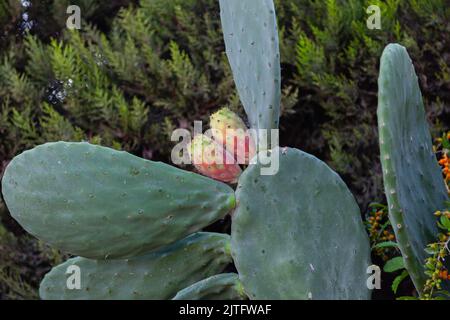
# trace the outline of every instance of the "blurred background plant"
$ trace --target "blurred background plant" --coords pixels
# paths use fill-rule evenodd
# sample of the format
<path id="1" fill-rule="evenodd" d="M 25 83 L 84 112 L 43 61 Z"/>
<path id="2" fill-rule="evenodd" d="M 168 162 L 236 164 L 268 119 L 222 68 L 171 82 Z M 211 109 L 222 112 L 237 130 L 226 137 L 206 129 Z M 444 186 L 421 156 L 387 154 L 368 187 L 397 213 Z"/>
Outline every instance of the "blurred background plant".
<path id="1" fill-rule="evenodd" d="M 5 0 L 0 3 L 0 173 L 14 155 L 37 144 L 59 140 L 85 140 L 128 151 L 148 159 L 170 162 L 170 134 L 174 128 L 191 128 L 195 119 L 207 122 L 209 115 L 220 107 L 227 106 L 243 115 L 225 54 L 220 25 L 218 2 L 214 0 L 114 0 L 110 1 L 72 0 Z M 320 157 L 340 173 L 356 196 L 362 210 L 370 216 L 373 208 L 368 205 L 373 202 L 384 203 L 376 121 L 378 63 L 383 47 L 390 42 L 399 42 L 406 46 L 414 61 L 421 85 L 430 122 L 435 136 L 448 129 L 450 120 L 450 38 L 446 36 L 450 31 L 450 9 L 444 0 L 389 0 L 385 1 L 345 0 L 312 1 L 306 0 L 276 0 L 281 40 L 283 83 L 281 144 L 299 148 Z M 11 219 L 2 204 L 0 235 L 0 298 L 35 298 L 37 284 L 50 265 L 64 258 L 60 253 L 51 251 L 23 232 Z M 82 13 L 82 31 L 72 31 L 65 29 L 66 9 L 69 4 L 79 5 Z M 371 3 L 381 7 L 382 30 L 368 30 L 366 9 Z M 384 295 L 376 293 L 380 297 L 391 297 L 389 286 L 383 286 Z"/>

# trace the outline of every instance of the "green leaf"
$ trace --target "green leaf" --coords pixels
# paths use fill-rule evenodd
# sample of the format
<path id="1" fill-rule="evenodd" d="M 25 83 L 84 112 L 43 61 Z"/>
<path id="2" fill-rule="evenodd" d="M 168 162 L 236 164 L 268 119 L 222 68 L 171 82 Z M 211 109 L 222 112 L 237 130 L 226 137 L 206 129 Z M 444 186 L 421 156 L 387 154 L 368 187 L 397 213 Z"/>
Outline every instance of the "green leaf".
<path id="1" fill-rule="evenodd" d="M 432 249 L 429 245 L 426 249 L 425 247 L 425 252 L 430 255 L 433 255 L 437 253 L 438 251 L 436 249 Z"/>
<path id="2" fill-rule="evenodd" d="M 402 257 L 400 256 L 391 259 L 387 261 L 383 269 L 385 273 L 386 272 L 391 273 L 399 270 L 404 269 L 404 262 Z"/>
<path id="3" fill-rule="evenodd" d="M 409 276 L 408 272 L 407 270 L 403 270 L 403 271 L 400 275 L 395 278 L 392 284 L 392 290 L 396 295 L 399 286 L 402 281 L 407 277 Z"/>
<path id="4" fill-rule="evenodd" d="M 442 144 L 443 148 L 448 149 L 450 149 L 450 142 L 447 138 L 447 134 L 445 132 L 442 137 Z"/>
<path id="5" fill-rule="evenodd" d="M 369 204 L 370 209 L 371 208 L 375 208 L 382 209 L 382 210 L 387 209 L 387 206 L 379 203 L 373 203 Z"/>
<path id="6" fill-rule="evenodd" d="M 372 247 L 373 249 L 384 248 L 393 247 L 398 248 L 398 244 L 396 242 L 390 241 L 385 241 L 387 242 L 382 242 L 377 244 Z"/>
<path id="7" fill-rule="evenodd" d="M 446 228 L 444 229 L 449 229 L 450 231 L 450 219 L 447 217 L 443 215 L 440 219 L 440 223 Z"/>

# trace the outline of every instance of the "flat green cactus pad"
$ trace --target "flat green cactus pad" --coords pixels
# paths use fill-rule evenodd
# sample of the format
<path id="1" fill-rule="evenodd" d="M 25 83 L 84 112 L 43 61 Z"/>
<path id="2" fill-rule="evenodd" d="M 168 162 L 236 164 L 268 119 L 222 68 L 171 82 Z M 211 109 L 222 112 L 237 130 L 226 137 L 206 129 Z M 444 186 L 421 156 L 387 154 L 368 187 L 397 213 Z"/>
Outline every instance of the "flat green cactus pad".
<path id="1" fill-rule="evenodd" d="M 238 91 L 252 128 L 257 129 L 267 129 L 278 128 L 281 93 L 281 75 L 278 32 L 274 5 L 272 0 L 247 1 L 243 0 L 220 0 L 222 26 L 227 54 L 233 73 Z"/>
<path id="2" fill-rule="evenodd" d="M 224 234 L 206 233 L 197 233 L 153 253 L 127 260 L 92 260 L 79 257 L 71 259 L 51 270 L 45 277 L 40 286 L 40 295 L 42 299 L 59 300 L 105 300 L 170 299 L 174 297 L 178 291 L 200 280 L 221 272 L 231 260 L 229 249 L 229 236 Z M 75 287 L 77 274 L 74 272 L 79 272 L 80 277 L 79 288 Z M 72 271 L 73 266 L 77 267 L 79 271 Z"/>
<path id="3" fill-rule="evenodd" d="M 279 152 L 279 171 L 276 175 L 268 176 L 260 175 L 261 164 L 251 165 L 240 178 L 237 191 L 238 207 L 233 215 L 232 232 L 232 254 L 246 294 L 250 299 L 368 299 L 371 295 L 366 283 L 368 277 L 367 268 L 371 265 L 369 243 L 355 199 L 339 176 L 324 163 L 313 156 L 295 149 L 277 148 L 272 152 Z"/>
<path id="4" fill-rule="evenodd" d="M 396 44 L 391 44 L 386 47 L 381 58 L 379 85 L 378 119 L 381 159 L 383 170 L 385 192 L 388 200 L 389 214 L 406 267 L 417 289 L 421 292 L 425 279 L 423 266 L 427 255 L 424 250 L 428 243 L 434 242 L 438 232 L 434 212 L 445 207 L 444 202 L 448 199 L 446 189 L 436 157 L 432 149 L 432 140 L 427 123 L 422 99 L 417 77 L 411 60 L 405 48 Z"/>
<path id="5" fill-rule="evenodd" d="M 14 158 L 5 171 L 2 184 L 5 201 L 12 215 L 28 232 L 42 240 L 62 250 L 72 254 L 95 259 L 107 259 L 133 257 L 169 244 L 203 228 L 226 215 L 236 205 L 233 190 L 223 183 L 161 163 L 148 161 L 134 156 L 128 153 L 85 143 L 72 143 L 58 142 L 41 145 Z"/>
<path id="6" fill-rule="evenodd" d="M 220 274 L 200 281 L 184 289 L 175 296 L 173 300 L 242 300 L 246 299 L 242 286 L 239 280 L 239 276 L 234 273 L 230 273 L 226 274 Z"/>

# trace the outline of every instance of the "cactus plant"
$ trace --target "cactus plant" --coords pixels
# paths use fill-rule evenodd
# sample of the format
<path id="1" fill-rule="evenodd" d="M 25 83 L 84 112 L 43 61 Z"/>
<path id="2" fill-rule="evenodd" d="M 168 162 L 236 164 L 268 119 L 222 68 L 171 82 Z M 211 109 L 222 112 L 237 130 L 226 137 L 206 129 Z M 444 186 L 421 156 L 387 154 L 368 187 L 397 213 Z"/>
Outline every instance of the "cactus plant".
<path id="1" fill-rule="evenodd" d="M 133 257 L 169 244 L 199 230 L 224 216 L 235 207 L 235 197 L 232 189 L 226 185 L 207 178 L 160 163 L 153 162 L 138 158 L 127 153 L 85 143 L 71 143 L 59 142 L 41 145 L 14 158 L 5 171 L 2 186 L 5 201 L 13 217 L 30 233 L 50 244 L 72 254 L 95 259 L 106 259 Z"/>
<path id="2" fill-rule="evenodd" d="M 223 274 L 216 275 L 198 282 L 184 289 L 177 293 L 173 300 L 244 300 L 246 297 L 243 291 L 242 285 L 237 274 L 233 273 Z"/>
<path id="3" fill-rule="evenodd" d="M 135 298 L 170 297 L 175 290 L 180 290 L 175 298 L 244 298 L 244 294 L 252 299 L 367 299 L 371 295 L 366 285 L 366 270 L 370 263 L 368 239 L 365 235 L 358 207 L 346 186 L 334 171 L 314 157 L 295 149 L 272 149 L 258 141 L 258 147 L 264 154 L 279 155 L 279 171 L 271 176 L 261 176 L 262 163 L 251 164 L 240 177 L 236 195 L 230 187 L 219 182 L 163 164 L 144 160 L 125 153 L 85 143 L 52 143 L 43 145 L 19 155 L 9 164 L 2 182 L 5 199 L 12 214 L 25 229 L 39 238 L 68 252 L 82 256 L 53 269 L 42 282 L 42 298 L 52 298 L 52 292 L 64 298 L 91 297 L 131 299 Z M 274 4 L 272 0 L 245 1 L 220 0 L 221 15 L 227 52 L 239 94 L 253 129 L 278 129 L 280 107 L 280 60 Z M 231 251 L 238 273 L 211 277 L 227 260 L 227 255 L 206 254 L 212 244 L 196 247 L 201 252 L 188 257 L 190 243 L 166 247 L 222 217 L 235 208 L 237 196 L 239 203 L 232 219 Z M 64 267 L 77 262 L 87 271 L 88 288 L 96 287 L 91 293 L 80 296 L 66 290 Z M 228 182 L 234 182 L 241 172 L 232 161 L 231 172 L 207 171 L 203 173 Z M 162 284 L 161 293 L 146 287 L 144 263 L 156 278 L 153 283 Z M 115 273 L 121 274 L 121 269 L 133 272 L 118 283 L 114 279 Z M 198 265 L 212 260 L 214 268 L 198 269 Z M 177 272 L 165 274 L 169 266 Z M 204 137 L 200 136 L 198 141 L 203 145 Z M 199 260 L 187 266 L 193 258 Z M 130 260 L 111 260 L 126 257 Z"/>
<path id="4" fill-rule="evenodd" d="M 53 300 L 60 299 L 120 300 L 129 299 L 172 299 L 178 291 L 200 280 L 220 272 L 231 262 L 229 236 L 224 234 L 208 233 L 196 233 L 169 246 L 140 257 L 124 260 L 93 260 L 80 257 L 73 258 L 54 268 L 45 277 L 40 286 L 40 298 Z M 79 288 L 68 288 L 66 284 L 68 278 L 67 271 L 70 266 L 78 266 L 81 276 Z"/>
<path id="5" fill-rule="evenodd" d="M 404 261 L 406 267 L 417 289 L 421 292 L 425 281 L 424 264 L 426 257 L 425 249 L 428 244 L 434 241 L 438 232 L 436 222 L 433 212 L 445 207 L 445 203 L 448 199 L 446 187 L 433 151 L 431 135 L 429 131 L 418 81 L 412 62 L 405 48 L 397 44 L 390 44 L 385 49 L 381 58 L 379 85 L 378 124 L 379 122 L 380 155 L 383 171 L 385 192 L 388 200 L 389 214 Z"/>

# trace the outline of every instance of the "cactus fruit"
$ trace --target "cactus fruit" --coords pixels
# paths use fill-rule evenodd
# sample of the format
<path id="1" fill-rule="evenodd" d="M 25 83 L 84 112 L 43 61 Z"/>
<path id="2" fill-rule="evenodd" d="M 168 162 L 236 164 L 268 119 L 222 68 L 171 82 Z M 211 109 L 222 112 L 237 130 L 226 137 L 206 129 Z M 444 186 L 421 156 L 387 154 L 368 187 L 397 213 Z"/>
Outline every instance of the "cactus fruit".
<path id="1" fill-rule="evenodd" d="M 79 257 L 73 258 L 54 268 L 46 275 L 40 286 L 40 295 L 41 299 L 54 300 L 58 299 L 69 300 L 89 299 L 91 300 L 172 299 L 178 291 L 200 280 L 221 272 L 231 261 L 229 245 L 229 236 L 224 234 L 208 233 L 197 233 L 152 253 L 127 260 L 92 260 Z M 71 266 L 79 267 L 80 287 L 76 288 L 68 286 Z"/>
<path id="2" fill-rule="evenodd" d="M 239 279 L 238 275 L 234 273 L 230 273 L 226 274 L 222 274 L 216 275 L 198 282 L 180 291 L 172 300 L 244 300 L 246 297 Z"/>
<path id="3" fill-rule="evenodd" d="M 424 250 L 429 243 L 434 242 L 438 232 L 433 212 L 444 207 L 444 203 L 448 198 L 446 188 L 436 158 L 432 149 L 432 143 L 417 77 L 411 60 L 405 48 L 397 44 L 390 44 L 385 49 L 381 58 L 379 85 L 378 121 L 380 146 L 385 192 L 388 201 L 389 215 L 406 267 L 417 289 L 421 293 L 425 279 L 424 269 L 423 265 L 427 256 Z"/>
<path id="4" fill-rule="evenodd" d="M 367 269 L 371 264 L 369 243 L 355 199 L 339 176 L 320 160 L 299 150 L 286 148 L 281 150 L 277 148 L 272 151 L 280 154 L 279 172 L 275 175 L 267 176 L 260 175 L 261 164 L 250 165 L 240 177 L 236 194 L 238 205 L 232 217 L 231 245 L 233 258 L 246 294 L 250 299 L 370 299 L 370 292 L 366 285 Z"/>
<path id="5" fill-rule="evenodd" d="M 242 103 L 247 114 L 252 129 L 277 129 L 279 124 L 281 89 L 281 76 L 279 42 L 274 4 L 272 0 L 249 1 L 237 0 L 220 0 L 221 18 L 227 55 L 232 69 L 234 78 Z"/>
<path id="6" fill-rule="evenodd" d="M 214 139 L 225 146 L 226 150 L 232 154 L 236 160 L 238 164 L 248 164 L 255 154 L 256 148 L 254 140 L 243 121 L 238 115 L 227 108 L 223 108 L 210 116 L 210 125 Z"/>
<path id="7" fill-rule="evenodd" d="M 242 172 L 241 168 L 237 163 L 232 154 L 227 151 L 221 144 L 203 134 L 196 135 L 188 147 L 190 157 L 195 167 L 201 174 L 220 181 L 230 183 L 236 183 L 238 178 Z"/>
<path id="8" fill-rule="evenodd" d="M 187 236 L 224 217 L 235 205 L 234 192 L 229 186 L 202 176 L 175 168 L 163 163 L 153 162 L 136 157 L 128 153 L 85 143 L 72 143 L 58 142 L 44 144 L 21 154 L 13 159 L 6 169 L 2 183 L 2 188 L 5 201 L 13 217 L 30 233 L 40 239 L 64 251 L 72 254 L 95 259 L 107 259 L 133 257 L 172 243 Z"/>

